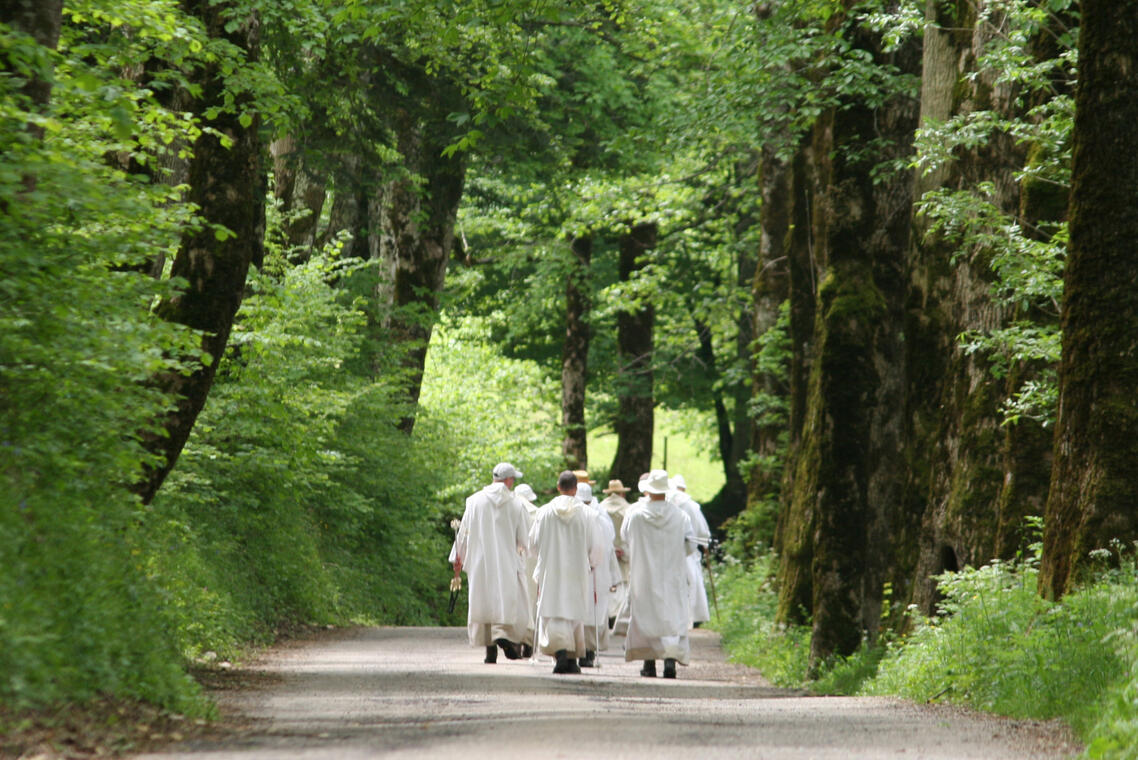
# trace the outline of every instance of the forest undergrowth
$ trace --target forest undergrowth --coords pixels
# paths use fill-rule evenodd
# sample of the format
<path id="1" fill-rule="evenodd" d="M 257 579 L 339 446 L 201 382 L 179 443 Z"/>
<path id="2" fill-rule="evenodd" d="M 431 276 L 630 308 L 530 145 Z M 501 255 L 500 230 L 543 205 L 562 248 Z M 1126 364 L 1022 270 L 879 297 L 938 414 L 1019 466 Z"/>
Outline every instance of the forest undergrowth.
<path id="1" fill-rule="evenodd" d="M 1037 591 L 1039 545 L 1019 559 L 946 573 L 936 578 L 942 598 L 934 618 L 907 609 L 907 632 L 901 635 L 885 632 L 850 656 L 821 663 L 814 678 L 810 678 L 810 628 L 776 623 L 777 595 L 772 582 L 777 559 L 770 553 L 746 563 L 728 556 L 715 574 L 722 616 L 716 625 L 733 660 L 758 668 L 774 685 L 805 688 L 826 695 L 892 695 L 923 703 L 953 703 L 1012 718 L 1062 721 L 1085 743 L 1087 758 L 1118 760 L 1132 757 L 1138 738 L 1138 568 L 1133 547 L 1116 546 L 1094 552 L 1101 566 L 1093 578 L 1058 602 L 1045 601 Z"/>

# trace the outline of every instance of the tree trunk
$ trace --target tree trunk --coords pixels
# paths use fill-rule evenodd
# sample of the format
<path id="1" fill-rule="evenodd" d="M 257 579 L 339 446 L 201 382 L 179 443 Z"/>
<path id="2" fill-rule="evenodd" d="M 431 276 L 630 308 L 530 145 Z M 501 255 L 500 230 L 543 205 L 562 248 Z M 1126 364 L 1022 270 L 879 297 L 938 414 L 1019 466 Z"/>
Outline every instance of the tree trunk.
<path id="1" fill-rule="evenodd" d="M 398 149 L 404 160 L 401 176 L 385 185 L 379 203 L 377 247 L 371 253 L 379 260 L 380 272 L 378 298 L 389 336 L 406 351 L 403 360 L 405 391 L 410 410 L 399 426 L 409 434 L 414 427 L 414 409 L 418 402 L 428 345 L 437 316 L 437 309 L 454 240 L 455 222 L 465 183 L 466 162 L 460 155 L 447 156 L 442 153 L 449 143 L 445 117 L 450 111 L 442 101 L 431 104 L 425 113 L 414 107 L 398 107 L 393 117 Z M 377 375 L 386 368 L 374 367 Z"/>
<path id="2" fill-rule="evenodd" d="M 907 293 L 907 259 L 913 181 L 907 172 L 873 178 L 874 165 L 908 154 L 917 117 L 916 100 L 900 94 L 876 109 L 857 104 L 825 113 L 813 128 L 818 187 L 812 231 L 817 258 L 825 273 L 819 288 L 814 333 L 814 361 L 809 378 L 805 422 L 795 460 L 789 509 L 800 516 L 798 537 L 809 540 L 812 631 L 810 659 L 813 668 L 833 654 L 850 655 L 866 636 L 872 641 L 877 636 L 884 583 L 892 566 L 891 527 L 901 491 L 905 375 L 902 322 Z M 920 58 L 912 45 L 886 61 L 878 40 L 862 30 L 851 27 L 853 42 L 879 59 L 915 73 Z M 866 159 L 862 147 L 883 137 L 888 146 Z M 784 619 L 794 617 L 796 611 L 783 608 Z M 801 528 L 811 525 L 809 536 Z"/>
<path id="3" fill-rule="evenodd" d="M 1138 20 L 1129 4 L 1100 0 L 1082 1 L 1070 219 L 1070 239 L 1062 313 L 1063 342 L 1060 369 L 1060 396 L 1050 493 L 1047 505 L 1040 589 L 1050 597 L 1059 597 L 1080 580 L 1080 571 L 1088 566 L 1090 550 L 1108 548 L 1115 538 L 1128 547 L 1138 536 L 1138 412 L 1133 393 L 1138 384 L 1138 262 L 1133 245 L 1138 236 L 1138 160 L 1132 148 L 1138 135 Z"/>
<path id="4" fill-rule="evenodd" d="M 898 600 L 911 599 L 925 614 L 933 614 L 939 598 L 935 576 L 945 571 L 980 565 L 999 555 L 1008 558 L 1018 549 L 1023 517 L 1045 499 L 1047 456 L 1046 436 L 1036 422 L 1023 421 L 1014 429 L 1003 428 L 1000 409 L 1010 389 L 992 378 L 987 358 L 964 351 L 956 337 L 965 331 L 987 331 L 1007 324 L 1013 316 L 990 296 L 993 276 L 987 251 L 978 250 L 961 257 L 958 243 L 924 237 L 915 245 L 915 292 L 907 329 L 911 374 L 910 387 L 913 461 L 907 495 L 911 510 L 923 509 L 915 569 L 909 593 L 897 582 Z M 974 70 L 979 53 L 997 31 L 994 25 L 979 24 L 979 8 L 965 7 L 952 11 L 931 0 L 927 6 L 922 93 L 922 121 L 942 121 L 953 115 L 984 110 L 1015 118 L 1019 93 L 1011 85 L 995 82 L 993 72 Z M 995 189 L 993 202 L 1009 215 L 1020 212 L 1021 196 L 1016 174 L 1026 163 L 1026 148 L 1005 134 L 997 134 L 944 169 L 918 180 L 918 194 L 940 187 L 967 189 L 989 181 Z M 919 218 L 915 223 L 920 235 L 928 226 Z"/>
<path id="5" fill-rule="evenodd" d="M 177 408 L 164 422 L 166 436 L 148 439 L 148 448 L 163 457 L 162 464 L 149 468 L 136 489 L 146 504 L 154 497 L 179 455 L 206 400 L 241 300 L 249 267 L 260 264 L 263 253 L 265 181 L 257 115 L 247 128 L 238 123 L 248 96 L 239 96 L 235 105 L 202 122 L 211 129 L 196 141 L 190 167 L 188 201 L 199 206 L 201 215 L 212 224 L 221 224 L 234 234 L 220 242 L 211 226 L 185 237 L 173 264 L 171 276 L 184 278 L 188 284 L 183 293 L 159 306 L 159 314 L 165 319 L 203 331 L 202 348 L 213 360 L 188 376 L 173 373 L 160 376 L 153 381 L 178 399 Z M 202 21 L 211 39 L 223 39 L 243 50 L 249 61 L 256 61 L 259 53 L 259 21 L 251 16 L 231 31 L 226 30 L 232 3 L 214 3 L 207 0 L 184 0 L 183 9 Z M 227 98 L 221 72 L 212 64 L 199 72 L 201 94 L 194 102 L 194 112 L 204 115 L 209 109 L 222 106 Z M 220 145 L 218 133 L 233 141 L 229 149 Z"/>
<path id="6" fill-rule="evenodd" d="M 566 467 L 571 470 L 586 469 L 588 461 L 585 410 L 589 342 L 591 334 L 589 319 L 591 300 L 589 293 L 589 271 L 593 242 L 591 237 L 574 237 L 570 243 L 571 267 L 566 279 L 566 334 L 562 355 L 562 422 L 564 430 L 563 455 Z"/>
<path id="7" fill-rule="evenodd" d="M 793 207 L 792 168 L 790 161 L 780 157 L 770 148 L 762 150 L 759 179 L 762 200 L 759 219 L 760 228 L 759 261 L 751 279 L 753 316 L 750 322 L 753 336 L 763 335 L 776 324 L 781 304 L 788 299 L 790 290 L 789 265 L 791 215 Z M 786 434 L 786 425 L 774 420 L 755 420 L 751 429 L 750 450 L 761 459 L 772 457 L 779 449 Z M 778 474 L 756 463 L 749 473 L 747 489 L 748 508 L 777 495 L 779 489 Z M 789 387 L 782 379 L 756 370 L 752 380 L 752 391 L 773 397 L 788 398 Z"/>
<path id="8" fill-rule="evenodd" d="M 317 227 L 326 197 L 325 184 L 310 173 L 303 158 L 303 149 L 291 134 L 272 142 L 270 149 L 273 159 L 273 169 L 275 181 L 274 194 L 280 205 L 280 212 L 283 218 L 284 244 L 294 252 L 289 257 L 296 263 L 306 261 L 311 255 L 316 242 Z"/>
<path id="9" fill-rule="evenodd" d="M 618 409 L 613 425 L 618 441 L 610 476 L 628 484 L 637 483 L 641 474 L 651 470 L 652 445 L 654 433 L 654 375 L 653 364 L 655 311 L 652 302 L 636 305 L 632 311 L 621 311 L 618 315 L 618 357 L 619 367 L 617 375 Z M 646 263 L 646 255 L 656 246 L 657 228 L 655 222 L 634 225 L 620 240 L 619 275 L 621 282 L 628 282 Z"/>
<path id="10" fill-rule="evenodd" d="M 40 45 L 53 50 L 57 48 L 62 26 L 62 0 L 3 0 L 0 4 L 0 21 L 9 25 L 12 29 L 28 34 Z M 20 92 L 30 100 L 30 110 L 46 111 L 50 99 L 53 82 L 49 77 L 30 76 Z M 45 134 L 44 127 L 29 123 L 26 128 L 37 140 L 42 140 Z M 21 179 L 27 193 L 33 191 L 36 185 L 35 175 L 25 174 Z M 13 65 L 0 52 L 0 71 L 13 71 Z"/>

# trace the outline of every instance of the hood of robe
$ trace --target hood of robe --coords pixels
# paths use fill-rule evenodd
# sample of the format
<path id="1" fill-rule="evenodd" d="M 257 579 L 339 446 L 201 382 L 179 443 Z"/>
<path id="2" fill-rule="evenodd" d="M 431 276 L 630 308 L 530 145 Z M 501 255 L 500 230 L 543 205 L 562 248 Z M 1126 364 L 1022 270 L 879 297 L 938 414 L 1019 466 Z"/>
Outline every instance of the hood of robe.
<path id="1" fill-rule="evenodd" d="M 494 507 L 499 508 L 510 501 L 514 499 L 514 495 L 509 489 L 504 482 L 496 482 L 484 487 L 483 492 Z"/>
<path id="2" fill-rule="evenodd" d="M 584 508 L 584 504 L 574 496 L 562 494 L 552 500 L 549 504 L 550 510 L 560 519 L 564 522 L 569 520 L 580 510 Z"/>
<path id="3" fill-rule="evenodd" d="M 610 513 L 614 513 L 621 512 L 629 506 L 629 502 L 620 494 L 611 494 L 600 503 L 600 506 Z"/>
<path id="4" fill-rule="evenodd" d="M 639 511 L 643 514 L 650 524 L 657 526 L 663 525 L 668 520 L 670 515 L 676 508 L 671 497 L 661 500 L 644 499 L 639 506 Z"/>

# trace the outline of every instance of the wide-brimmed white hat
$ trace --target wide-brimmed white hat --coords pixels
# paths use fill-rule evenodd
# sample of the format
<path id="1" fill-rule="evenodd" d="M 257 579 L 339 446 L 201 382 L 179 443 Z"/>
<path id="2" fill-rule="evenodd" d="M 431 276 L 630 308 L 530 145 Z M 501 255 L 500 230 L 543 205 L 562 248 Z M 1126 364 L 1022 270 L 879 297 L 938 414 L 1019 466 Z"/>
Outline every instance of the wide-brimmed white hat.
<path id="1" fill-rule="evenodd" d="M 522 477 L 523 473 L 515 468 L 513 465 L 507 462 L 503 462 L 496 465 L 493 469 L 492 476 L 495 481 L 502 481 L 511 478 L 518 479 Z"/>
<path id="2" fill-rule="evenodd" d="M 515 487 L 514 492 L 516 495 L 530 502 L 535 502 L 537 498 L 537 495 L 529 484 L 524 484 L 524 483 Z"/>
<path id="3" fill-rule="evenodd" d="M 653 470 L 649 473 L 647 478 L 639 483 L 641 492 L 649 494 L 666 494 L 669 490 L 669 484 L 668 475 L 665 470 L 660 469 L 658 470 Z"/>
<path id="4" fill-rule="evenodd" d="M 683 475 L 681 474 L 675 474 L 671 479 L 671 484 L 673 488 L 680 489 L 686 489 L 687 485 Z"/>

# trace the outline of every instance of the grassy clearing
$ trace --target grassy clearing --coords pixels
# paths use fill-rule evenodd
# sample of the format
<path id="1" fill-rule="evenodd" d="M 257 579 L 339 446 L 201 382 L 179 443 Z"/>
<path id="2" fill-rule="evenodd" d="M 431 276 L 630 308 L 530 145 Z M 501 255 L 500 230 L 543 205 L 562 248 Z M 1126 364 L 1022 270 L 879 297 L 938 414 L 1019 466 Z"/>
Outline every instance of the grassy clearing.
<path id="1" fill-rule="evenodd" d="M 715 430 L 707 415 L 692 411 L 658 409 L 653 439 L 652 467 L 665 469 L 671 474 L 683 474 L 688 486 L 688 491 L 697 502 L 704 503 L 711 500 L 723 486 L 724 478 L 722 466 L 714 452 L 715 443 L 705 431 Z M 615 454 L 617 443 L 616 435 L 608 428 L 594 428 L 589 434 L 587 443 L 590 461 L 590 475 L 603 487 L 607 484 L 608 472 Z M 624 484 L 634 488 L 635 484 Z"/>

